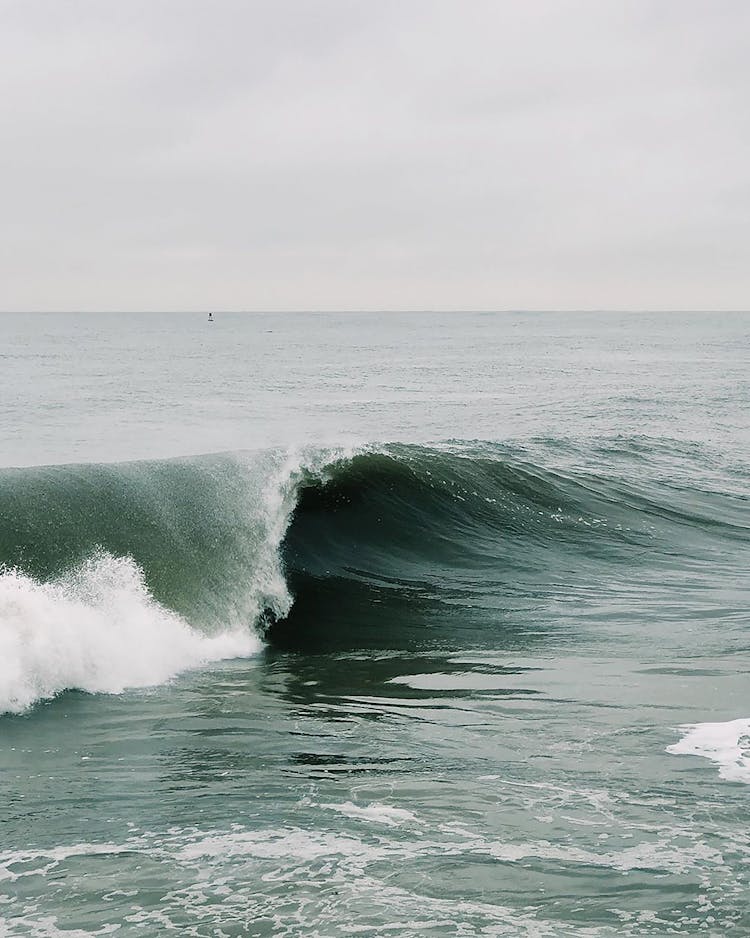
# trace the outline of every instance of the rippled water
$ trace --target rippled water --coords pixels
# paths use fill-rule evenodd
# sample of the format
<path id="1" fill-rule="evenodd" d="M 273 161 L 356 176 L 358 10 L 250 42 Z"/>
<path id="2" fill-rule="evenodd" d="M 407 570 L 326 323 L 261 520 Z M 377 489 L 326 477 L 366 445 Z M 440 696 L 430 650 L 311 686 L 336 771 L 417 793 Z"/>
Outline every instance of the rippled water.
<path id="1" fill-rule="evenodd" d="M 750 317 L 738 315 L 316 315 L 276 316 L 105 316 L 4 316 L 0 376 L 0 668 L 0 933 L 15 935 L 158 934 L 175 928 L 192 935 L 687 935 L 749 932 L 747 805 L 750 780 L 750 650 L 749 645 Z"/>

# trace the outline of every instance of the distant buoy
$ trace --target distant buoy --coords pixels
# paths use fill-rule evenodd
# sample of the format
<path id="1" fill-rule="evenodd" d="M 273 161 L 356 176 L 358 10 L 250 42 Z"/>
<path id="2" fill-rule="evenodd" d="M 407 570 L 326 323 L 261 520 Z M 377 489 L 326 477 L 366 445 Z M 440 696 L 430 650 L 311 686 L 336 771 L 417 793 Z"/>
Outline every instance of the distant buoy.
<path id="1" fill-rule="evenodd" d="M 214 322 L 213 317 L 211 312 L 209 312 L 208 317 L 208 321 L 210 322 Z"/>

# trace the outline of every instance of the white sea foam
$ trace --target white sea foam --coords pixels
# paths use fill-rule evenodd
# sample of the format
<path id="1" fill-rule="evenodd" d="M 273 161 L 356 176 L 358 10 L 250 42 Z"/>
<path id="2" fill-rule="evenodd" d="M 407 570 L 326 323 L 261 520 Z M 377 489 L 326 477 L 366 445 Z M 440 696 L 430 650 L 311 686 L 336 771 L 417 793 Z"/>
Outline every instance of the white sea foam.
<path id="1" fill-rule="evenodd" d="M 78 689 L 94 693 L 118 693 L 128 688 L 151 686 L 165 682 L 180 672 L 215 660 L 252 655 L 260 646 L 258 637 L 247 629 L 234 629 L 209 636 L 190 627 L 183 619 L 155 601 L 146 588 L 142 571 L 133 560 L 100 552 L 67 576 L 50 583 L 43 583 L 12 569 L 0 573 L 0 712 L 21 712 L 38 701 L 52 697 L 66 689 Z"/>
<path id="2" fill-rule="evenodd" d="M 320 807 L 332 809 L 348 817 L 369 822 L 382 824 L 388 826 L 399 826 L 404 823 L 410 822 L 414 823 L 418 821 L 415 815 L 407 810 L 380 803 L 374 802 L 365 806 L 359 806 L 350 801 L 340 804 L 324 804 Z"/>
<path id="3" fill-rule="evenodd" d="M 128 845 L 109 843 L 80 843 L 67 846 L 56 846 L 44 850 L 32 849 L 0 853 L 0 882 L 6 880 L 13 882 L 23 877 L 36 876 L 46 876 L 70 858 L 108 856 L 124 853 L 129 849 Z"/>
<path id="4" fill-rule="evenodd" d="M 593 924 L 589 927 L 546 920 L 538 906 L 504 906 L 497 901 L 426 895 L 414 873 L 421 861 L 459 864 L 487 857 L 505 863 L 545 860 L 557 873 L 592 867 L 627 874 L 633 871 L 690 875 L 705 883 L 728 869 L 720 851 L 704 843 L 702 831 L 679 828 L 661 830 L 654 841 L 652 829 L 643 830 L 644 840 L 620 851 L 606 852 L 547 841 L 499 844 L 483 831 L 451 832 L 422 820 L 419 837 L 363 830 L 361 836 L 329 829 L 276 826 L 250 829 L 235 823 L 228 829 L 179 828 L 134 833 L 120 842 L 83 843 L 0 852 L 0 885 L 5 878 L 5 892 L 0 892 L 0 935 L 7 923 L 13 932 L 55 938 L 79 934 L 54 924 L 61 900 L 71 889 L 101 904 L 98 893 L 90 890 L 92 870 L 106 876 L 108 856 L 111 870 L 120 869 L 122 855 L 140 856 L 152 866 L 145 886 L 136 876 L 126 889 L 113 889 L 102 898 L 131 897 L 125 919 L 118 902 L 111 916 L 127 929 L 140 928 L 147 934 L 180 929 L 188 918 L 197 934 L 247 933 L 247 921 L 272 919 L 274 935 L 293 937 L 309 933 L 331 935 L 380 932 L 407 935 L 440 932 L 461 935 L 525 936 L 535 938 L 629 935 L 666 934 L 670 924 L 697 932 L 712 907 L 710 894 L 700 895 L 698 912 L 667 921 L 656 910 L 622 911 L 619 926 Z M 25 905 L 9 905 L 10 919 L 2 919 L 2 899 L 13 894 L 14 884 L 27 899 Z M 152 902 L 153 882 L 165 882 L 158 902 Z M 369 808 L 399 810 L 375 801 Z M 408 871 L 403 879 L 392 874 L 398 868 Z M 379 927 L 370 924 L 375 916 L 384 923 Z M 106 923 L 95 934 L 108 934 Z M 322 806 L 341 810 L 347 804 Z M 717 914 L 715 933 L 722 928 Z M 180 889 L 169 888 L 178 879 Z M 731 924 L 732 904 L 726 917 Z"/>
<path id="5" fill-rule="evenodd" d="M 721 852 L 702 843 L 676 846 L 670 843 L 641 843 L 622 850 L 602 853 L 569 845 L 561 845 L 545 841 L 523 843 L 493 844 L 487 847 L 488 853 L 500 861 L 514 863 L 533 857 L 569 866 L 580 865 L 606 867 L 625 872 L 637 869 L 686 873 L 702 864 L 722 865 L 723 860 Z"/>
<path id="6" fill-rule="evenodd" d="M 182 847 L 176 853 L 177 859 L 183 862 L 189 862 L 201 859 L 217 862 L 221 864 L 244 858 L 283 861 L 293 866 L 323 857 L 337 856 L 358 858 L 364 862 L 365 852 L 362 842 L 354 837 L 327 832 L 311 832 L 298 829 L 282 829 L 273 831 L 264 829 L 256 831 L 239 830 L 226 833 L 221 832 L 201 838 Z"/>
<path id="7" fill-rule="evenodd" d="M 710 759 L 719 766 L 719 774 L 721 778 L 730 781 L 750 783 L 750 717 L 726 722 L 697 724 L 680 727 L 685 734 L 680 741 L 666 748 L 666 752 L 678 755 L 695 755 Z"/>

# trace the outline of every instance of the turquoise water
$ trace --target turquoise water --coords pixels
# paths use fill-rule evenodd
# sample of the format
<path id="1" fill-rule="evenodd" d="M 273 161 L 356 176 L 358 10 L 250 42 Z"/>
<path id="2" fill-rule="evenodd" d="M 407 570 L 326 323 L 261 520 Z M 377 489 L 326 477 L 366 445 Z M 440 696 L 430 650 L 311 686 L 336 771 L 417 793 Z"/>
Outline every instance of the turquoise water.
<path id="1" fill-rule="evenodd" d="M 641 935 L 750 933 L 748 798 L 750 779 L 750 501 L 750 315 L 455 314 L 218 315 L 210 326 L 202 315 L 4 316 L 0 365 L 0 784 L 0 934 L 18 935 L 160 934 L 176 928 L 189 935 Z"/>

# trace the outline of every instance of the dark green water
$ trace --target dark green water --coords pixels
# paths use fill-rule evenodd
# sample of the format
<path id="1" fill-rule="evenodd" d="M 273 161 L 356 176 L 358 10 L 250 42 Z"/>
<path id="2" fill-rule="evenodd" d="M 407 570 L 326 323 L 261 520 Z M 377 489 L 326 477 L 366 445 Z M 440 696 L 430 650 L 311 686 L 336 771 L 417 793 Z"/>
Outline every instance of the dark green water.
<path id="1" fill-rule="evenodd" d="M 750 933 L 748 798 L 750 778 L 750 461 L 750 316 L 427 315 L 218 316 L 210 327 L 201 316 L 5 316 L 0 381 L 0 688 L 0 935 L 158 934 L 178 929 L 188 935 L 641 935 Z"/>

